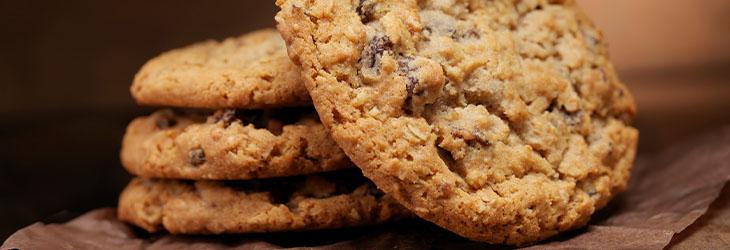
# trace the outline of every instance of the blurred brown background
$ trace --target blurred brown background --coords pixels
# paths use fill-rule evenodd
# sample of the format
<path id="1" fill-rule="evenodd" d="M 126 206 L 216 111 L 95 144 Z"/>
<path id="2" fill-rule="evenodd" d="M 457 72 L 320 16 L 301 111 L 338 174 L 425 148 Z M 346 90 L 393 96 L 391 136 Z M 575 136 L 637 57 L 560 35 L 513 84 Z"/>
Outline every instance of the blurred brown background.
<path id="1" fill-rule="evenodd" d="M 276 11 L 273 1 L 104 1 L 79 0 L 73 1 L 0 1 L 0 199 L 0 239 L 4 239 L 16 229 L 39 220 L 50 221 L 98 207 L 115 205 L 118 193 L 129 178 L 119 164 L 117 154 L 126 123 L 136 116 L 145 114 L 154 109 L 137 107 L 129 96 L 128 87 L 135 72 L 146 60 L 166 50 L 209 38 L 220 39 L 256 29 L 274 25 L 273 16 Z M 611 45 L 612 56 L 622 78 L 634 92 L 641 110 L 636 124 L 641 131 L 640 153 L 647 155 L 696 134 L 730 123 L 730 0 L 612 0 L 578 0 L 604 31 Z"/>

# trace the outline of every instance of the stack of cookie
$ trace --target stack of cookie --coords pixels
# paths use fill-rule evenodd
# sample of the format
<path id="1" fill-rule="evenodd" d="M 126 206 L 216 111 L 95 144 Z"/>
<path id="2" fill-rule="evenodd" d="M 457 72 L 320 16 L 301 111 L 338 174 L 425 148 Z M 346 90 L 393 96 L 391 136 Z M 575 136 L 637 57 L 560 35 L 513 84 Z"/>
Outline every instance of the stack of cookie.
<path id="1" fill-rule="evenodd" d="M 621 83 L 608 57 L 602 35 L 571 0 L 483 0 L 461 1 L 443 0 L 403 1 L 373 0 L 278 0 L 277 26 L 286 46 L 275 31 L 263 31 L 220 43 L 210 42 L 167 53 L 145 65 L 131 89 L 138 102 L 150 105 L 220 110 L 208 115 L 197 111 L 164 111 L 134 121 L 129 128 L 121 157 L 127 169 L 142 178 L 134 181 L 121 197 L 119 217 L 154 232 L 162 227 L 174 233 L 252 232 L 325 228 L 376 223 L 413 214 L 467 238 L 484 242 L 519 245 L 538 241 L 585 225 L 592 215 L 626 187 L 636 150 L 638 131 L 630 125 L 637 109 L 627 87 Z M 366 178 L 356 172 L 315 173 L 351 167 L 348 157 Z M 317 114 L 306 108 L 281 108 L 309 105 L 310 95 Z"/>
<path id="2" fill-rule="evenodd" d="M 208 41 L 164 53 L 145 64 L 135 78 L 130 91 L 139 104 L 172 108 L 158 111 L 147 117 L 138 118 L 131 122 L 124 137 L 121 158 L 124 167 L 135 177 L 120 196 L 118 211 L 119 218 L 152 232 L 164 229 L 172 233 L 201 234 L 264 232 L 334 228 L 378 223 L 407 216 L 408 212 L 387 195 L 382 194 L 368 179 L 364 178 L 330 137 L 316 115 L 298 69 L 288 60 L 284 43 L 275 30 L 262 30 L 220 42 Z"/>

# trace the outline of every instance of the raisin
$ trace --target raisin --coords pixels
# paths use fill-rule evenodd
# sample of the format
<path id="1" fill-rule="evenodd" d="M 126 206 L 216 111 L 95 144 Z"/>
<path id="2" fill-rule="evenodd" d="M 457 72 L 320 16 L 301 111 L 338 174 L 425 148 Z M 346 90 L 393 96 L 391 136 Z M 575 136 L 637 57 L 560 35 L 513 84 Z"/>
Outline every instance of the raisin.
<path id="1" fill-rule="evenodd" d="M 407 95 L 408 97 L 412 97 L 414 94 L 415 87 L 416 87 L 419 81 L 418 80 L 415 76 L 407 76 L 408 81 L 406 85 Z"/>
<path id="2" fill-rule="evenodd" d="M 414 69 L 410 67 L 409 63 L 415 59 L 412 57 L 404 57 L 398 61 L 399 68 L 398 70 L 398 74 L 407 78 L 406 87 L 406 97 L 404 103 L 403 109 L 407 114 L 411 114 L 412 112 L 410 105 L 411 101 L 416 90 L 416 86 L 419 84 L 419 79 L 412 74 Z"/>
<path id="3" fill-rule="evenodd" d="M 356 7 L 356 11 L 359 16 L 363 24 L 371 21 L 373 18 L 374 13 L 373 12 L 373 4 L 371 3 L 366 3 L 369 1 L 365 0 L 360 0 L 358 6 Z"/>
<path id="4" fill-rule="evenodd" d="M 223 122 L 225 128 L 226 127 L 227 127 L 237 120 L 236 117 L 236 110 L 232 109 L 228 109 L 221 112 L 217 112 L 213 115 L 209 121 L 213 123 Z"/>
<path id="5" fill-rule="evenodd" d="M 475 30 L 474 29 L 470 29 L 466 31 L 460 31 L 458 32 L 454 31 L 451 36 L 453 38 L 451 39 L 458 40 L 479 39 L 480 37 L 479 33 Z"/>
<path id="6" fill-rule="evenodd" d="M 203 149 L 201 148 L 195 148 L 189 151 L 189 163 L 194 166 L 198 166 L 203 164 L 206 162 L 205 153 Z"/>
<path id="7" fill-rule="evenodd" d="M 473 148 L 484 147 L 484 148 L 489 147 L 492 145 L 491 142 L 484 140 L 480 138 L 478 138 L 474 140 L 467 140 L 466 142 L 468 146 Z"/>
<path id="8" fill-rule="evenodd" d="M 408 81 L 407 80 L 406 87 L 408 97 L 413 96 L 415 88 L 419 84 L 419 79 L 415 76 L 413 74 L 414 69 L 410 67 L 409 63 L 415 59 L 412 57 L 405 57 L 398 61 L 399 68 L 398 70 L 398 74 L 406 77 Z"/>
<path id="9" fill-rule="evenodd" d="M 361 60 L 364 65 L 370 68 L 372 68 L 379 64 L 380 57 L 387 51 L 391 51 L 393 48 L 393 44 L 387 35 L 380 35 L 382 36 L 377 36 L 370 41 L 367 46 L 362 53 Z"/>
<path id="10" fill-rule="evenodd" d="M 413 71 L 414 69 L 410 67 L 410 61 L 411 63 L 414 59 L 413 57 L 409 56 L 404 56 L 398 60 L 398 74 L 401 75 L 406 75 Z"/>

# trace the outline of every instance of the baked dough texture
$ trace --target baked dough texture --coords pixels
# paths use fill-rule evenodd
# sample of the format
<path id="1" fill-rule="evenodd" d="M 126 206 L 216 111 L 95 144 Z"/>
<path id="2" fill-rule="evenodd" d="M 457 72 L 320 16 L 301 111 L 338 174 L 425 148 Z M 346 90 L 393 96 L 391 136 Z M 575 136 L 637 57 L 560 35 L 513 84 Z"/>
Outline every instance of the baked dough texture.
<path id="1" fill-rule="evenodd" d="M 621 83 L 609 59 L 602 35 L 572 0 L 407 0 L 401 1 L 355 0 L 279 0 L 278 28 L 287 43 L 290 58 L 301 68 L 304 81 L 322 121 L 334 139 L 358 167 L 385 192 L 419 216 L 470 239 L 493 243 L 520 245 L 531 243 L 586 224 L 593 213 L 626 187 L 635 155 L 639 132 L 629 125 L 636 113 L 634 101 L 626 86 Z"/>
<path id="2" fill-rule="evenodd" d="M 123 140 L 120 157 L 123 165 L 133 175 L 151 178 L 206 180 L 240 180 L 309 174 L 353 167 L 352 163 L 329 135 L 311 108 L 290 108 L 273 110 L 220 110 L 211 114 L 198 111 L 185 111 L 161 110 L 149 116 L 137 118 L 129 124 Z"/>
<path id="3" fill-rule="evenodd" d="M 190 108 L 224 109 L 229 108 L 249 109 L 272 108 L 299 106 L 311 106 L 311 101 L 302 82 L 299 69 L 290 62 L 286 55 L 286 48 L 278 32 L 272 29 L 264 29 L 237 37 L 229 38 L 219 42 L 211 40 L 166 52 L 148 61 L 136 75 L 130 90 L 133 97 L 141 105 Z"/>
<path id="4" fill-rule="evenodd" d="M 158 180 L 139 178 L 133 179 L 120 196 L 118 214 L 120 220 L 134 224 L 150 232 L 157 232 L 163 229 L 174 234 L 213 234 L 294 231 L 337 228 L 375 224 L 403 218 L 410 217 L 410 213 L 391 198 L 381 192 L 357 171 L 344 174 L 341 173 L 256 180 L 228 182 L 212 181 L 201 181 L 191 182 L 171 180 Z"/>

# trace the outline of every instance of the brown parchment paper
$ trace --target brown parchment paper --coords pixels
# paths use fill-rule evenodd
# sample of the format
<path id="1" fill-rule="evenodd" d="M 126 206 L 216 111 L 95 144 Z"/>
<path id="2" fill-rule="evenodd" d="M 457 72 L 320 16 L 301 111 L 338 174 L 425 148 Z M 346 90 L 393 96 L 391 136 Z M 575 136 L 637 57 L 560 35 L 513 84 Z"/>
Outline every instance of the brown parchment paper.
<path id="1" fill-rule="evenodd" d="M 714 203 L 730 178 L 730 126 L 709 134 L 678 145 L 655 157 L 639 156 L 628 191 L 618 197 L 606 208 L 600 211 L 585 228 L 559 236 L 527 249 L 581 249 L 590 248 L 613 249 L 662 249 L 672 242 L 672 247 L 683 249 L 704 248 L 721 248 L 730 249 L 730 195 L 723 193 L 723 198 Z M 63 224 L 49 224 L 37 223 L 17 231 L 4 242 L 2 249 L 207 249 L 260 249 L 283 248 L 326 249 L 413 249 L 446 248 L 477 249 L 504 249 L 508 247 L 471 242 L 427 222 L 416 219 L 369 227 L 312 232 L 210 236 L 149 235 L 116 220 L 114 209 L 104 208 L 92 211 Z M 713 208 L 703 217 L 712 203 Z"/>

